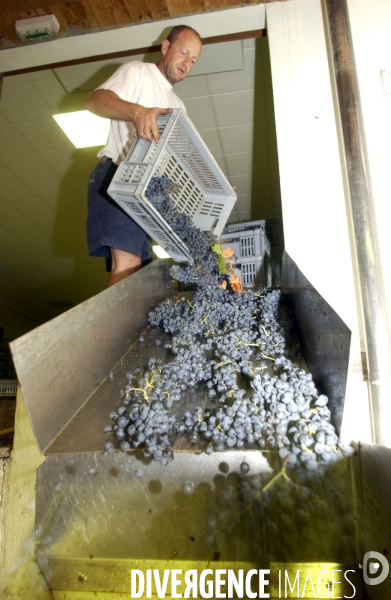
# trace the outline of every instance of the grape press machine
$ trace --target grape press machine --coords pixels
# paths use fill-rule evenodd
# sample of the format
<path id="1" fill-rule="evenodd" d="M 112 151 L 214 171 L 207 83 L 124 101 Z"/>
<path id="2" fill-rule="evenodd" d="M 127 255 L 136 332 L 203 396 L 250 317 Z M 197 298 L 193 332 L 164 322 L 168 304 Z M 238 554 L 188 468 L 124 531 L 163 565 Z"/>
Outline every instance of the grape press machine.
<path id="1" fill-rule="evenodd" d="M 390 578 L 376 586 L 364 586 L 359 566 L 365 553 L 380 548 L 386 555 L 390 547 L 389 483 L 391 474 L 390 449 L 359 444 L 356 454 L 333 465 L 327 476 L 327 494 L 320 480 L 307 498 L 292 499 L 282 490 L 278 499 L 256 513 L 230 504 L 224 545 L 205 544 L 205 531 L 209 517 L 219 509 L 220 498 L 228 485 L 240 485 L 240 463 L 247 461 L 251 473 L 282 472 L 282 460 L 272 451 L 252 449 L 217 452 L 209 456 L 180 438 L 174 446 L 175 458 L 166 468 L 144 458 L 142 452 L 104 452 L 107 437 L 104 430 L 126 384 L 126 373 L 147 362 L 151 356 L 167 361 L 166 333 L 148 325 L 148 312 L 175 293 L 167 262 L 158 259 L 135 274 L 13 342 L 11 348 L 19 380 L 38 445 L 47 458 L 37 471 L 35 557 L 51 591 L 65 598 L 81 598 L 89 592 L 105 598 L 131 597 L 131 571 L 154 569 L 210 570 L 270 569 L 270 597 L 279 598 L 278 572 L 288 572 L 292 584 L 297 571 L 321 583 L 322 597 L 331 597 L 331 571 L 339 571 L 332 597 L 374 598 L 391 598 Z M 351 332 L 305 277 L 287 254 L 282 255 L 281 288 L 295 315 L 302 356 L 319 389 L 329 397 L 329 405 L 337 432 L 342 424 Z M 149 162 L 155 160 L 144 147 L 144 156 L 138 155 L 118 170 L 117 193 L 132 211 L 132 202 L 144 227 L 148 221 L 150 229 L 160 229 L 155 211 L 141 212 L 142 184 L 152 176 Z M 205 174 L 197 161 L 194 167 L 202 184 L 191 185 L 194 202 L 201 197 L 209 228 L 222 227 L 213 211 L 213 202 L 221 205 L 218 177 L 208 200 L 202 189 Z M 179 407 L 178 416 L 207 401 L 204 389 L 194 388 Z M 170 176 L 189 177 L 172 162 L 164 133 L 160 139 Z M 164 226 L 163 247 L 184 253 L 182 243 Z M 193 495 L 183 494 L 182 484 L 189 479 L 194 485 Z M 349 569 L 356 592 L 341 574 Z M 134 178 L 131 196 L 126 193 L 126 179 Z M 300 584 L 300 597 L 319 597 L 303 591 L 304 579 Z M 142 466 L 145 475 L 138 480 L 133 473 Z M 179 131 L 178 146 L 183 153 L 183 136 Z M 195 207 L 193 214 L 202 220 Z M 191 166 L 187 155 L 186 170 Z"/>

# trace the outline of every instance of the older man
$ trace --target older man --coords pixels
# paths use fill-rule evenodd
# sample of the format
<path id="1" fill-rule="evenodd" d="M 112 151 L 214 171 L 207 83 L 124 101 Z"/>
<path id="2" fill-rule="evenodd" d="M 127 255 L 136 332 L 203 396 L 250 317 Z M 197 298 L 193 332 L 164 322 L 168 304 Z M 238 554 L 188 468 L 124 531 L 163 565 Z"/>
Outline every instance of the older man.
<path id="1" fill-rule="evenodd" d="M 145 233 L 107 194 L 107 189 L 119 163 L 125 159 L 133 140 L 135 130 L 140 138 L 157 142 L 159 138 L 157 123 L 157 116 L 161 114 L 169 114 L 173 108 L 186 108 L 173 91 L 173 85 L 184 79 L 200 56 L 202 48 L 201 38 L 197 32 L 188 26 L 178 26 L 173 28 L 162 44 L 159 62 L 154 64 L 135 61 L 124 64 L 104 83 L 89 96 L 85 107 L 97 115 L 111 119 L 110 132 L 106 146 L 99 153 L 100 161 L 90 179 L 89 186 L 87 232 L 89 252 L 92 256 L 102 256 L 106 258 L 107 270 L 111 271 L 108 287 L 123 279 L 151 260 L 151 241 Z"/>

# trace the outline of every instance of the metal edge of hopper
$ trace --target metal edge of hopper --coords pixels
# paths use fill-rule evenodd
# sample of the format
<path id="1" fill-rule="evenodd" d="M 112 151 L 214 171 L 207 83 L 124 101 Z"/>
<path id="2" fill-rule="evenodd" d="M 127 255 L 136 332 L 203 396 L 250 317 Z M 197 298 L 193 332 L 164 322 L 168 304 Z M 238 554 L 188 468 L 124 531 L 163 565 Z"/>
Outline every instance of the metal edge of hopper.
<path id="1" fill-rule="evenodd" d="M 169 295 L 168 289 L 172 290 L 168 264 L 163 260 L 156 260 L 134 274 L 12 342 L 10 346 L 19 381 L 36 438 L 41 451 L 46 453 L 50 445 L 83 405 L 117 362 L 139 336 L 142 328 L 146 325 L 148 312 Z"/>

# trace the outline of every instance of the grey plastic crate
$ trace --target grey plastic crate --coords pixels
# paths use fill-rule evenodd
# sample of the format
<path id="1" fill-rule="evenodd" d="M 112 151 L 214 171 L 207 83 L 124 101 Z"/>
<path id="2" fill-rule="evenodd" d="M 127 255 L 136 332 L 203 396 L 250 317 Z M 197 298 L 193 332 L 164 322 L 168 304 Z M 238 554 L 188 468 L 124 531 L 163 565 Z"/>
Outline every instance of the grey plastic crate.
<path id="1" fill-rule="evenodd" d="M 281 261 L 283 246 L 280 219 L 271 219 L 250 221 L 239 223 L 231 223 L 226 226 L 221 238 L 224 247 L 232 247 L 237 257 L 243 258 L 263 255 L 265 247 L 265 237 L 270 243 L 270 250 L 269 248 L 272 276 L 272 285 L 276 286 L 280 285 L 281 271 Z M 271 280 L 268 274 L 267 281 Z"/>
<path id="2" fill-rule="evenodd" d="M 175 205 L 181 212 L 190 216 L 195 226 L 204 231 L 210 231 L 218 237 L 222 232 L 237 198 L 236 194 L 189 118 L 182 109 L 174 109 L 169 116 L 158 116 L 158 124 L 160 139 L 158 144 L 135 138 L 126 160 L 120 164 L 108 189 L 110 196 L 176 261 L 192 264 L 193 260 L 186 245 L 147 199 L 145 193 L 152 177 L 165 175 L 177 184 L 177 191 L 171 195 Z"/>
<path id="3" fill-rule="evenodd" d="M 260 252 L 253 253 L 254 246 L 241 246 L 241 239 L 232 237 L 232 234 L 224 234 L 221 238 L 223 248 L 230 248 L 234 251 L 235 255 L 233 272 L 240 278 L 244 287 L 254 287 L 258 285 L 272 286 L 272 271 L 270 249 L 270 244 L 264 232 L 262 233 L 259 240 Z M 229 264 L 229 260 L 225 261 Z"/>
<path id="4" fill-rule="evenodd" d="M 275 218 L 275 219 L 258 220 L 239 223 L 231 223 L 226 226 L 223 233 L 222 239 L 227 239 L 228 234 L 236 234 L 240 238 L 243 245 L 248 244 L 250 252 L 250 245 L 253 250 L 255 255 L 262 253 L 261 243 L 262 234 L 265 233 L 276 255 L 280 257 L 282 253 L 282 246 L 280 220 Z"/>
<path id="5" fill-rule="evenodd" d="M 237 257 L 250 257 L 262 255 L 264 254 L 266 244 L 269 245 L 269 241 L 264 231 L 257 229 L 258 230 L 243 231 L 239 231 L 228 233 L 223 233 L 220 238 L 221 242 L 225 248 L 231 248 Z"/>

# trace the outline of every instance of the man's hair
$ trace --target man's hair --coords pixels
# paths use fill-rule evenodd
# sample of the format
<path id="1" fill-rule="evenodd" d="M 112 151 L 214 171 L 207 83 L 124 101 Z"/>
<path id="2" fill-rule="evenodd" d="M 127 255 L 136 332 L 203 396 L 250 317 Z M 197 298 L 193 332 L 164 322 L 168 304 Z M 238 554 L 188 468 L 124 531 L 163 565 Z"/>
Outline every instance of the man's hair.
<path id="1" fill-rule="evenodd" d="M 177 25 L 172 28 L 166 39 L 170 42 L 170 44 L 174 42 L 178 37 L 182 31 L 187 30 L 189 30 L 193 32 L 199 39 L 202 44 L 202 40 L 200 35 L 196 30 L 189 26 L 185 25 Z"/>

